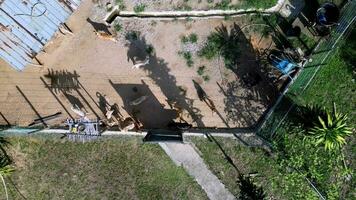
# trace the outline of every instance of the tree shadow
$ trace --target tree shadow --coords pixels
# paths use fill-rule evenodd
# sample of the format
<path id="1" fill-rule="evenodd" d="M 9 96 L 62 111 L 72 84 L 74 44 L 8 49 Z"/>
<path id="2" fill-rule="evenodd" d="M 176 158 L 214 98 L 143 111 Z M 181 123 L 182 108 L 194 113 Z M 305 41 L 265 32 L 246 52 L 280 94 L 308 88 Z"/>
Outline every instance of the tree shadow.
<path id="1" fill-rule="evenodd" d="M 318 9 L 320 6 L 319 2 L 316 0 L 308 0 L 308 2 L 304 7 L 301 12 L 298 16 L 298 17 L 303 24 L 307 27 L 311 27 L 314 23 L 316 19 L 316 13 Z"/>
<path id="2" fill-rule="evenodd" d="M 100 23 L 92 21 L 90 18 L 87 18 L 86 21 L 92 25 L 95 30 L 95 31 L 99 32 L 103 32 L 107 34 L 111 35 L 111 33 L 108 27 L 105 23 Z"/>
<path id="3" fill-rule="evenodd" d="M 201 114 L 199 109 L 193 106 L 193 100 L 186 97 L 186 92 L 183 87 L 177 85 L 176 78 L 170 74 L 170 70 L 167 62 L 163 59 L 158 57 L 154 51 L 152 45 L 147 44 L 146 39 L 138 34 L 135 35 L 135 37 L 126 37 L 128 44 L 128 53 L 127 51 L 128 60 L 131 60 L 135 65 L 135 62 L 140 61 L 146 60 L 148 57 L 149 62 L 141 67 L 144 70 L 148 73 L 148 77 L 150 77 L 157 86 L 159 86 L 163 94 L 164 94 L 172 108 L 176 109 L 178 113 L 182 113 L 185 110 L 188 114 L 197 125 L 199 127 L 204 127 Z M 184 116 L 180 115 L 180 119 L 184 120 Z"/>
<path id="4" fill-rule="evenodd" d="M 266 198 L 266 196 L 262 188 L 263 187 L 258 187 L 258 186 L 254 184 L 250 177 L 247 177 L 241 174 L 240 174 L 237 182 L 239 186 L 240 190 L 239 200 L 262 200 Z"/>
<path id="5" fill-rule="evenodd" d="M 258 113 L 261 113 L 265 109 L 264 106 L 267 106 L 273 102 L 278 92 L 278 87 L 272 82 L 270 77 L 266 72 L 260 60 L 259 53 L 255 51 L 250 39 L 246 37 L 244 33 L 238 25 L 235 22 L 231 27 L 227 28 L 226 26 L 222 25 L 216 29 L 218 34 L 230 43 L 234 43 L 234 45 L 227 46 L 225 51 L 231 48 L 238 48 L 238 50 L 234 50 L 232 55 L 225 53 L 221 54 L 223 58 L 229 57 L 228 67 L 235 75 L 234 79 L 228 79 L 222 83 L 217 83 L 224 97 L 225 111 L 227 117 L 226 119 L 229 124 L 236 124 L 240 122 L 245 126 L 250 127 L 255 125 L 258 121 Z"/>
<path id="6" fill-rule="evenodd" d="M 117 92 L 122 99 L 124 104 L 123 109 L 136 121 L 141 124 L 142 124 L 143 128 L 150 129 L 156 129 L 166 127 L 177 117 L 176 111 L 171 109 L 165 109 L 162 105 L 153 94 L 148 85 L 144 82 L 141 84 L 116 84 L 109 80 L 109 81 L 112 86 Z"/>

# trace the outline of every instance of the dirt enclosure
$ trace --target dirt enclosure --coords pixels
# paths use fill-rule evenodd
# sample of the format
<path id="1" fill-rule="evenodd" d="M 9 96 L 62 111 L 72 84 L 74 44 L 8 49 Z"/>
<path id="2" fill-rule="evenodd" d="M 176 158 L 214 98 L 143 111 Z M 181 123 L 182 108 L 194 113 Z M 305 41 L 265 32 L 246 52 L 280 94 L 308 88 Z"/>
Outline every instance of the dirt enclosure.
<path id="1" fill-rule="evenodd" d="M 253 126 L 274 100 L 278 87 L 267 78 L 261 69 L 257 58 L 260 50 L 271 46 L 271 38 L 261 36 L 250 31 L 241 31 L 241 29 L 249 20 L 247 16 L 235 17 L 228 20 L 220 19 L 194 19 L 170 20 L 116 19 L 115 23 L 120 23 L 121 29 L 117 32 L 114 26 L 107 29 L 102 25 L 106 10 L 90 1 L 83 1 L 82 5 L 67 22 L 74 34 L 58 34 L 37 57 L 43 63 L 43 67 L 28 66 L 23 72 L 15 72 L 4 63 L 0 63 L 0 82 L 2 88 L 0 92 L 0 123 L 27 126 L 35 119 L 62 112 L 60 116 L 47 122 L 50 125 L 61 125 L 66 118 L 78 117 L 71 108 L 75 106 L 88 114 L 89 118 L 97 118 L 104 119 L 109 107 L 115 107 L 114 117 L 120 120 L 130 116 L 141 122 L 144 128 L 164 128 L 172 121 L 181 122 L 186 121 L 196 127 L 211 127 L 228 128 Z M 227 30 L 227 34 L 233 29 L 240 29 L 241 52 L 234 68 L 226 69 L 222 58 L 208 60 L 198 56 L 199 51 L 205 43 L 209 34 L 218 27 Z M 191 43 L 182 43 L 182 37 L 196 33 L 198 41 Z M 252 74 L 258 77 L 258 81 L 251 86 L 242 80 Z M 114 35 L 116 39 L 98 36 L 94 30 L 103 32 L 108 31 Z M 190 52 L 193 63 L 190 67 L 181 52 Z M 141 63 L 145 63 L 138 67 L 133 66 Z"/>

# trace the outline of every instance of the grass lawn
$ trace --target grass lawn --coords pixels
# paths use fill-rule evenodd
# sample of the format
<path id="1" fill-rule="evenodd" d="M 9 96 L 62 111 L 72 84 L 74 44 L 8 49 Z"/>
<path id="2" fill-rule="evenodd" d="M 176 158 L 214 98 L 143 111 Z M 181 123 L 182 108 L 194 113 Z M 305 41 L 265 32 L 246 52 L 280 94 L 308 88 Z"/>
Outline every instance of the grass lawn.
<path id="1" fill-rule="evenodd" d="M 297 100 L 304 104 L 312 103 L 321 105 L 331 109 L 334 101 L 338 109 L 344 113 L 348 113 L 351 126 L 356 124 L 356 92 L 355 75 L 353 71 L 354 66 L 347 62 L 342 56 L 342 49 L 345 47 L 343 46 L 332 55 L 327 65 L 322 66 L 315 78 L 311 83 L 304 93 Z M 349 44 L 349 41 L 345 43 Z M 356 31 L 353 32 L 356 34 Z"/>
<path id="2" fill-rule="evenodd" d="M 298 182 L 293 185 L 287 183 L 291 177 L 300 177 L 299 173 L 288 173 L 285 169 L 281 170 L 279 167 L 277 160 L 269 156 L 266 152 L 259 148 L 252 148 L 244 146 L 236 140 L 229 138 L 221 138 L 215 137 L 216 141 L 220 144 L 225 152 L 231 159 L 240 172 L 245 175 L 252 174 L 258 174 L 252 178 L 255 184 L 262 187 L 266 194 L 268 199 L 278 199 L 282 200 L 287 199 L 299 199 L 293 197 L 299 197 L 301 192 L 307 194 L 303 197 L 308 196 L 318 199 L 306 183 L 303 178 L 298 179 Z M 238 173 L 234 166 L 228 162 L 228 161 L 221 150 L 215 142 L 202 138 L 191 138 L 191 140 L 200 151 L 204 160 L 210 168 L 210 169 L 226 186 L 235 196 L 239 196 L 239 187 L 236 181 L 238 180 Z M 287 192 L 283 193 L 283 188 L 289 185 Z"/>
<path id="3" fill-rule="evenodd" d="M 159 146 L 154 144 L 142 144 L 141 138 L 106 138 L 96 142 L 76 143 L 58 139 L 47 139 L 37 137 L 12 137 L 8 138 L 11 143 L 9 151 L 13 159 L 16 170 L 11 177 L 14 185 L 10 184 L 10 180 L 7 181 L 10 192 L 11 199 L 21 199 L 20 195 L 15 189 L 14 184 L 27 199 L 207 199 L 205 194 L 197 183 L 180 167 L 176 167 L 174 164 Z"/>
<path id="4" fill-rule="evenodd" d="M 276 5 L 278 0 L 243 0 L 242 3 L 245 8 L 262 8 L 266 9 L 272 7 Z"/>

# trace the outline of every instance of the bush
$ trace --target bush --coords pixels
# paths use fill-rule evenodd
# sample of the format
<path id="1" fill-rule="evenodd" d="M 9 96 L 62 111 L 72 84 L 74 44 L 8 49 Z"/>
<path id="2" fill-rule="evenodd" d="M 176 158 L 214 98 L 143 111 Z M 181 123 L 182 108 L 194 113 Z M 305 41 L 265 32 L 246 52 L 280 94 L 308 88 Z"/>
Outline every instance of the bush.
<path id="1" fill-rule="evenodd" d="M 184 44 L 191 43 L 197 43 L 198 39 L 198 38 L 197 34 L 193 33 L 188 36 L 184 36 L 181 38 L 181 42 Z"/>
<path id="2" fill-rule="evenodd" d="M 114 26 L 115 30 L 118 32 L 120 32 L 122 29 L 123 28 L 121 24 L 120 23 L 116 23 Z"/>
<path id="3" fill-rule="evenodd" d="M 136 5 L 134 8 L 134 12 L 137 13 L 143 12 L 145 10 L 146 6 L 145 4 L 138 4 L 140 5 Z"/>
<path id="4" fill-rule="evenodd" d="M 177 53 L 182 56 L 183 56 L 183 57 L 186 61 L 186 63 L 188 67 L 192 67 L 194 64 L 193 57 L 191 52 L 187 51 L 183 52 L 181 51 Z"/>
<path id="5" fill-rule="evenodd" d="M 197 71 L 197 72 L 201 77 L 205 72 L 205 68 L 207 67 L 203 66 L 200 66 Z"/>

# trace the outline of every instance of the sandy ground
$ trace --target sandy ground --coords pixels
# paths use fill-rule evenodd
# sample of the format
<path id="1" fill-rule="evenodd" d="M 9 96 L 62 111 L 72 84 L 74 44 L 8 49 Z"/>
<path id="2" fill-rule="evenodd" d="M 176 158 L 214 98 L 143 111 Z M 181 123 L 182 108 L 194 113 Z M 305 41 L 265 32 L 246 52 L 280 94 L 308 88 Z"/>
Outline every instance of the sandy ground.
<path id="1" fill-rule="evenodd" d="M 134 7 L 141 5 L 145 5 L 145 11 L 158 11 L 179 10 L 192 10 L 190 9 L 199 10 L 208 10 L 214 8 L 220 3 L 223 1 L 221 0 L 188 0 L 190 1 L 182 0 L 124 0 L 120 1 L 112 0 L 95 0 L 99 3 L 105 7 L 106 3 L 110 3 L 113 5 L 124 5 L 124 10 L 134 10 Z M 232 0 L 230 4 L 231 5 L 238 5 L 240 1 L 238 0 Z"/>
<path id="2" fill-rule="evenodd" d="M 17 72 L 8 67 L 6 63 L 0 63 L 0 81 L 2 88 L 0 92 L 0 124 L 4 124 L 8 122 L 13 125 L 27 125 L 37 118 L 46 116 L 59 112 L 63 112 L 60 117 L 48 122 L 48 124 L 60 124 L 69 116 L 78 117 L 70 108 L 75 104 L 87 113 L 91 119 L 98 117 L 105 120 L 106 106 L 117 104 L 122 119 L 129 116 L 135 116 L 147 128 L 161 128 L 167 125 L 172 120 L 179 121 L 179 118 L 200 127 L 246 127 L 254 125 L 273 99 L 275 90 L 264 79 L 254 88 L 241 87 L 241 76 L 256 68 L 254 49 L 250 44 L 246 44 L 238 69 L 235 73 L 223 67 L 223 62 L 218 60 L 210 61 L 194 57 L 194 67 L 189 68 L 182 56 L 178 55 L 178 51 L 187 48 L 194 53 L 204 42 L 209 33 L 222 24 L 229 27 L 234 23 L 242 25 L 245 20 L 238 18 L 227 21 L 221 19 L 199 20 L 189 21 L 185 20 L 163 21 L 126 20 L 120 21 L 124 30 L 118 33 L 116 42 L 98 37 L 94 32 L 93 26 L 87 21 L 88 16 L 93 22 L 99 22 L 106 15 L 105 10 L 93 4 L 92 0 L 86 0 L 72 16 L 67 23 L 75 35 L 65 35 L 58 33 L 38 57 L 45 67 L 28 66 L 23 72 Z M 149 64 L 136 70 L 132 68 L 134 59 L 144 60 L 145 49 L 148 44 L 154 46 L 154 52 L 149 59 Z M 181 37 L 195 32 L 198 36 L 198 44 L 188 47 L 182 45 Z M 125 39 L 125 34 L 130 31 L 141 31 L 138 41 L 130 42 Z M 206 65 L 206 74 L 210 76 L 210 81 L 204 81 L 197 73 L 198 66 Z M 251 39 L 254 45 L 266 46 L 269 42 L 261 41 L 257 38 L 246 36 L 247 40 Z M 207 97 L 205 101 L 200 100 L 197 91 L 197 87 L 204 91 Z M 147 96 L 146 100 L 138 106 L 132 105 L 132 102 L 143 96 Z M 212 105 L 217 111 L 212 111 Z"/>

